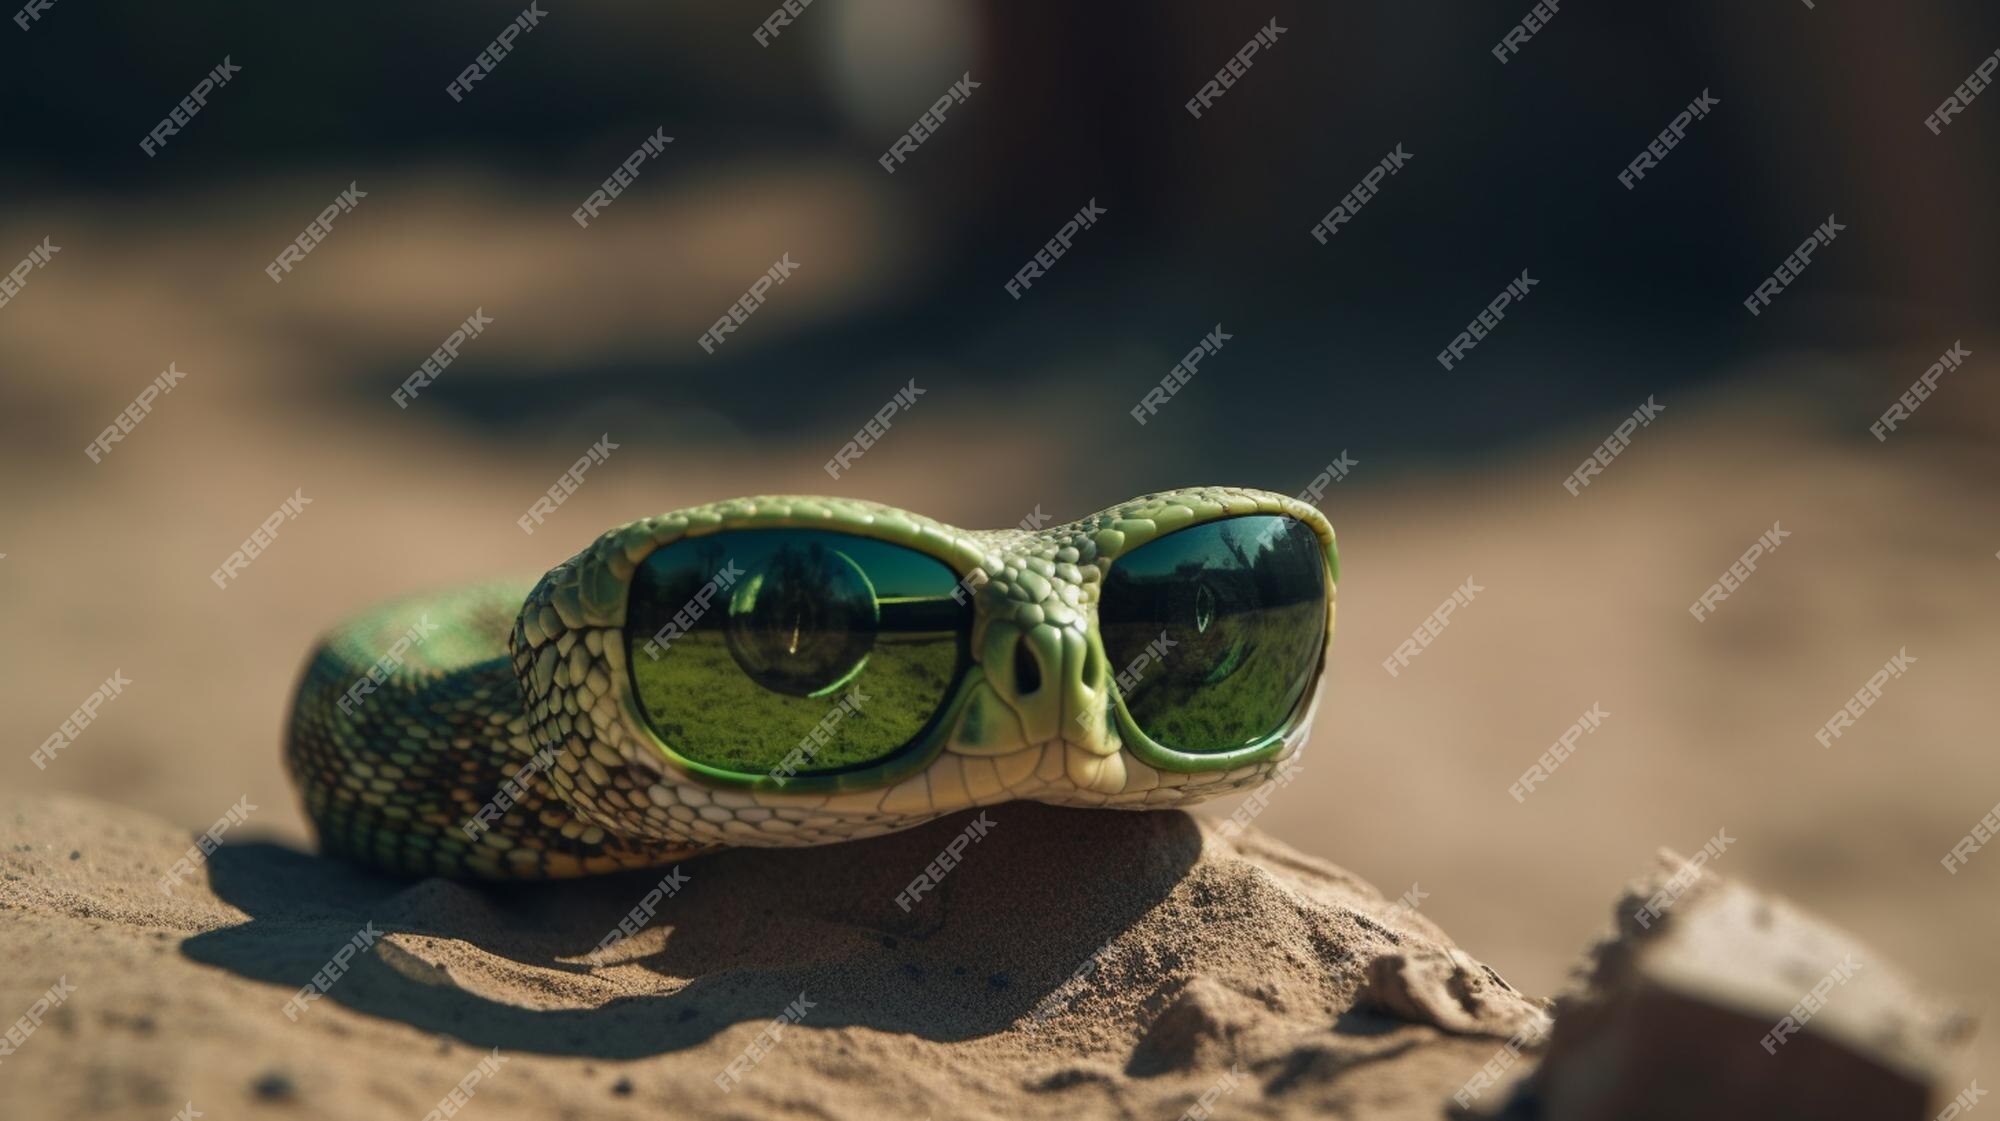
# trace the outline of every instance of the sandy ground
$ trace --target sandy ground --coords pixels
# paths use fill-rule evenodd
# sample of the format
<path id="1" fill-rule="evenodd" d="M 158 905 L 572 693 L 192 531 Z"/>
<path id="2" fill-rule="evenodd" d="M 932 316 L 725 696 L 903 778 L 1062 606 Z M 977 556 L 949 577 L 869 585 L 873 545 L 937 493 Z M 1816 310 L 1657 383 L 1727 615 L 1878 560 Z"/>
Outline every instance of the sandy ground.
<path id="1" fill-rule="evenodd" d="M 1547 1025 L 1544 1010 L 1451 946 L 1431 923 L 1338 869 L 1248 832 L 1234 842 L 1183 813 L 1095 814 L 1016 804 L 986 812 L 987 832 L 934 896 L 905 912 L 892 901 L 910 876 L 968 824 L 968 813 L 895 837 L 792 853 L 743 851 L 687 864 L 633 935 L 603 944 L 659 882 L 652 874 L 508 889 L 382 880 L 275 845 L 227 845 L 191 884 L 166 896 L 158 884 L 187 846 L 184 832 L 138 813 L 73 799 L 40 800 L 0 816 L 0 953 L 9 961 L 0 1006 L 25 1008 L 52 984 L 65 996 L 4 1062 L 10 1116 L 166 1118 L 188 1103 L 213 1116 L 421 1117 L 468 1076 L 469 1117 L 1172 1117 L 1207 1098 L 1230 1115 L 1430 1118 L 1501 1039 Z M 325 976 L 324 993 L 299 1002 L 297 982 Z"/>
<path id="2" fill-rule="evenodd" d="M 1955 428 L 1952 407 L 1885 445 L 1866 437 L 1884 370 L 1921 371 L 1928 355 L 1817 356 L 1743 372 L 1752 387 L 1661 401 L 1669 407 L 1583 495 L 1560 483 L 1620 418 L 1546 435 L 1534 445 L 1461 469 L 1366 460 L 1322 502 L 1340 533 L 1344 569 L 1330 692 L 1303 773 L 1255 824 L 1298 849 L 1407 896 L 1469 951 L 1529 993 L 1551 993 L 1605 918 L 1608 900 L 1659 846 L 1695 850 L 1722 829 L 1735 839 L 1718 868 L 1824 914 L 1974 1009 L 2000 995 L 2000 856 L 1977 855 L 1954 876 L 1939 859 L 2000 799 L 1993 735 L 2000 470 L 1991 437 Z M 1048 410 L 1031 426 L 993 424 L 1022 403 L 970 392 L 926 403 L 922 418 L 871 451 L 865 471 L 829 488 L 819 466 L 854 424 L 841 417 L 783 447 L 746 439 L 709 418 L 646 416 L 609 406 L 544 438 L 491 441 L 442 412 L 400 414 L 371 395 L 331 398 L 316 388 L 347 370 L 407 370 L 471 309 L 426 261 L 451 260 L 504 297 L 563 283 L 581 264 L 508 219 L 501 202 L 425 193 L 399 211 L 385 201 L 378 227 L 358 229 L 306 279 L 311 298 L 281 302 L 251 269 L 239 293 L 180 292 L 177 271 L 210 259 L 258 260 L 263 241 L 216 233 L 221 206 L 192 200 L 188 229 L 101 216 L 41 214 L 92 249 L 10 305 L 0 355 L 0 785 L 27 821 L 58 821 L 75 841 L 32 837 L 9 856 L 66 878 L 7 883 L 52 900 L 29 921 L 6 924 L 52 967 L 65 953 L 141 968 L 148 1002 L 73 1017 L 71 1040 L 87 1048 L 107 1020 L 127 1016 L 135 1044 L 95 1068 L 107 1094 L 185 1096 L 173 1083 L 169 1047 L 200 1047 L 231 1001 L 274 1004 L 345 937 L 328 918 L 285 970 L 252 979 L 181 951 L 184 940 L 244 921 L 223 903 L 191 903 L 150 933 L 135 911 L 116 921 L 95 887 L 89 829 L 117 827 L 133 847 L 107 883 L 170 851 L 164 825 L 57 799 L 79 794 L 157 817 L 190 835 L 246 796 L 258 807 L 239 834 L 302 847 L 309 838 L 283 775 L 277 743 L 302 656 L 322 628 L 383 596 L 502 575 L 534 575 L 624 520 L 729 495 L 830 489 L 905 505 L 968 526 L 1012 524 L 1037 506 L 1058 519 L 1144 490 L 1217 481 L 1297 491 L 1309 478 L 1186 478 L 1174 473 L 1170 448 L 1103 457 L 1096 419 L 1103 410 Z M 324 1028 L 247 1027 L 217 1043 L 232 1080 L 283 1065 L 301 1086 L 357 1080 L 415 1116 L 476 1059 L 471 1040 L 336 1005 Z M 635 252 L 623 266 L 646 300 L 594 303 L 587 312 L 515 299 L 507 345 L 532 358 L 677 339 L 701 330 L 658 309 L 723 307 L 768 262 L 720 237 L 696 277 Z M 894 276 L 900 241 L 891 218 L 823 183 L 810 204 L 732 194 L 741 221 L 778 224 L 842 276 Z M 630 441 L 538 534 L 514 520 L 606 426 L 643 424 L 663 438 Z M 79 450 L 170 359 L 194 373 L 105 464 Z M 297 487 L 314 500 L 226 592 L 208 573 Z M 1776 521 L 1793 534 L 1705 623 L 1686 608 Z M 1917 662 L 1851 730 L 1825 748 L 1813 734 L 1887 660 L 1905 649 Z M 133 683 L 44 770 L 28 756 L 114 670 Z M 1470 578 L 1483 589 L 1420 656 L 1393 678 L 1381 666 L 1439 604 Z M 381 1034 L 416 1077 L 345 1068 L 329 1048 L 338 1031 Z M 1611 714 L 1524 802 L 1507 792 L 1585 711 Z M 845 296 L 802 273 L 798 300 L 769 312 L 771 329 L 841 312 Z M 701 216 L 676 199 L 625 216 L 685 239 Z M 856 386 L 854 414 L 863 417 L 887 390 Z M 54 980 L 7 978 L 7 1000 Z M 1991 401 L 1990 382 L 1967 378 L 1966 399 Z M 1981 1066 L 1993 1070 L 2000 1047 L 1984 1036 Z M 600 1101 L 580 1082 L 560 1101 Z M 1346 431 L 1328 417 L 1329 459 Z"/>

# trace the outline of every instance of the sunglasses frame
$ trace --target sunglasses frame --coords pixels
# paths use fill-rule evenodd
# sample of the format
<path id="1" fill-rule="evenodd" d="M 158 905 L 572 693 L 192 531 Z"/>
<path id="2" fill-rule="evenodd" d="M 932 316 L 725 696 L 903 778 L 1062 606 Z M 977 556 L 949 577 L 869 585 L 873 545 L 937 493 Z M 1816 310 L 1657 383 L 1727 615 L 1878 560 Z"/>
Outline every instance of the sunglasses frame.
<path id="1" fill-rule="evenodd" d="M 1252 743 L 1221 752 L 1184 752 L 1161 743 L 1142 730 L 1128 709 L 1123 691 L 1117 687 L 1115 674 L 1107 676 L 1108 699 L 1115 713 L 1123 748 L 1155 769 L 1180 772 L 1228 770 L 1261 760 L 1281 749 L 1288 736 L 1311 714 L 1326 667 L 1331 640 L 1338 561 L 1331 543 L 1322 539 L 1322 572 L 1327 611 L 1312 678 L 1291 710 L 1274 731 Z M 1290 516 L 1282 514 L 1243 514 L 1193 522 L 1152 538 L 1146 545 L 1177 533 L 1237 517 Z M 1087 635 L 1097 657 L 1104 658 L 1101 631 L 1093 626 Z M 1120 557 L 1113 557 L 1104 563 L 1107 574 Z M 1121 557 L 1142 546 L 1122 550 Z M 1310 528 L 1312 523 L 1295 518 Z"/>
<path id="2" fill-rule="evenodd" d="M 549 600 L 569 628 L 602 628 L 608 680 L 626 743 L 656 751 L 673 776 L 713 788 L 809 794 L 885 789 L 922 772 L 944 752 L 975 690 L 970 685 L 973 668 L 986 672 L 978 651 L 986 616 L 976 603 L 980 586 L 970 574 L 985 573 L 1013 540 L 1086 536 L 1096 541 L 1097 553 L 1088 563 L 1107 573 L 1119 557 L 1180 530 L 1235 517 L 1265 515 L 1292 517 L 1312 528 L 1321 541 L 1328 617 L 1312 682 L 1275 732 L 1253 744 L 1224 752 L 1184 753 L 1159 743 L 1138 729 L 1110 672 L 1102 678 L 1108 719 L 1114 721 L 1124 751 L 1157 770 L 1186 773 L 1229 770 L 1270 757 L 1312 714 L 1325 675 L 1337 597 L 1338 556 L 1331 527 L 1316 507 L 1276 494 L 1216 490 L 1171 492 L 1136 499 L 1077 522 L 1035 531 L 965 531 L 897 508 L 851 499 L 778 496 L 732 500 L 641 520 L 605 533 L 586 551 L 549 573 L 528 603 Z M 733 771 L 684 757 L 653 729 L 642 707 L 631 666 L 627 614 L 633 574 L 658 547 L 727 531 L 812 529 L 863 537 L 915 550 L 946 565 L 975 598 L 970 632 L 961 634 L 962 658 L 946 699 L 911 740 L 880 760 L 836 771 L 756 774 Z M 592 741 L 607 742 L 605 766 L 618 759 L 619 732 L 593 713 L 574 728 Z M 1086 664 L 1108 665 L 1100 632 L 1093 626 L 1084 629 Z M 536 722 L 562 719 L 543 705 Z M 1218 496 L 1195 510 L 1195 497 Z M 516 631 L 529 623 L 526 608 Z"/>
<path id="3" fill-rule="evenodd" d="M 956 634 L 958 657 L 945 699 L 911 738 L 877 760 L 838 769 L 779 776 L 776 769 L 761 773 L 734 771 L 685 756 L 661 737 L 644 711 L 633 675 L 636 665 L 620 678 L 620 701 L 627 720 L 644 733 L 674 766 L 716 784 L 745 788 L 807 792 L 829 792 L 878 788 L 895 784 L 929 766 L 943 750 L 971 692 L 965 682 L 978 663 L 972 652 L 971 630 L 977 623 L 977 607 L 968 599 L 964 628 Z M 961 587 L 967 575 L 947 559 L 889 536 L 866 533 L 847 525 L 789 521 L 718 527 L 691 533 L 655 547 L 722 533 L 813 530 L 863 537 L 919 552 L 945 564 Z M 651 552 L 636 562 L 643 565 Z"/>

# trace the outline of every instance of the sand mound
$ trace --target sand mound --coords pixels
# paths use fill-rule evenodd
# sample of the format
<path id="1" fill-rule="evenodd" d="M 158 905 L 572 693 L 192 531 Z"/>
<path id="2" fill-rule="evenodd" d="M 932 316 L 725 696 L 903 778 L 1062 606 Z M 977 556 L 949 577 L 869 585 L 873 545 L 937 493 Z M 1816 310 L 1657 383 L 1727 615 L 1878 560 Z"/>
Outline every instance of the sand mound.
<path id="1" fill-rule="evenodd" d="M 1346 873 L 1249 832 L 1234 840 L 1182 813 L 1084 813 L 1018 803 L 984 811 L 993 827 L 907 912 L 896 898 L 972 819 L 964 814 L 894 837 L 794 852 L 740 851 L 685 863 L 679 870 L 564 884 L 491 886 L 389 880 L 272 844 L 227 844 L 169 897 L 160 881 L 191 844 L 187 834 L 132 811 L 76 799 L 16 804 L 0 814 L 0 1018 L 15 1015 L 60 980 L 75 988 L 0 1068 L 10 1115 L 164 1118 L 188 1103 L 217 1116 L 422 1117 L 463 1082 L 479 1118 L 583 1116 L 1045 1117 L 1111 1114 L 1175 1117 L 1206 1096 L 1231 1116 L 1433 1117 L 1502 1039 L 1545 1024 L 1545 1011 L 1458 950 L 1427 920 Z"/>

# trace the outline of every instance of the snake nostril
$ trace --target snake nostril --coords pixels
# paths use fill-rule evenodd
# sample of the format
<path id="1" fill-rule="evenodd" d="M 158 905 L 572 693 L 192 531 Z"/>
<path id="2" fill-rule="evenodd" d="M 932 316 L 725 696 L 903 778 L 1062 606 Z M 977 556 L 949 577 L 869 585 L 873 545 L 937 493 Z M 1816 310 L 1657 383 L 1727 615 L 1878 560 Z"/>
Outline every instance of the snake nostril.
<path id="1" fill-rule="evenodd" d="M 1015 644 L 1013 668 L 1017 695 L 1026 697 L 1035 693 L 1041 688 L 1041 672 L 1038 660 L 1025 638 Z"/>

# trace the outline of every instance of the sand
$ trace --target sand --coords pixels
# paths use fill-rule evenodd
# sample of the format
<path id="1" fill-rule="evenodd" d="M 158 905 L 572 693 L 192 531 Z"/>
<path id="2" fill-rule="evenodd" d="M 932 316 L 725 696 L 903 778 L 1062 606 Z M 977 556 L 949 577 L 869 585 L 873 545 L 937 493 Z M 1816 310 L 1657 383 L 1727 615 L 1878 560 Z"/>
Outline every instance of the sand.
<path id="1" fill-rule="evenodd" d="M 354 1009 L 371 971 L 361 968 L 294 1026 L 275 1009 L 398 888 L 347 878 L 296 855 L 309 841 L 277 749 L 303 652 L 333 622 L 390 596 L 498 578 L 532 579 L 612 524 L 734 494 L 835 489 L 971 526 L 1011 525 L 1033 510 L 1062 520 L 1161 486 L 1224 481 L 1294 492 L 1345 447 L 1361 465 L 1321 501 L 1343 542 L 1341 616 L 1327 698 L 1302 772 L 1256 827 L 1418 901 L 1467 949 L 1530 993 L 1555 993 L 1625 880 L 1662 844 L 1689 850 L 1724 826 L 1741 839 L 1719 865 L 1839 923 L 1935 988 L 1987 1008 L 2000 998 L 2000 854 L 1948 874 L 1938 862 L 2000 798 L 1990 741 L 1995 590 L 2000 584 L 1995 381 L 1959 381 L 1904 434 L 1878 445 L 1867 427 L 1947 339 L 1890 352 L 1844 348 L 1718 371 L 1711 385 L 1660 396 L 1669 410 L 1583 495 L 1560 485 L 1628 406 L 1454 457 L 1428 457 L 1341 403 L 1342 369 L 1298 405 L 1324 438 L 1273 442 L 1246 408 L 1184 438 L 1106 438 L 1132 391 L 1103 370 L 1166 369 L 1177 355 L 1152 342 L 1026 370 L 1004 396 L 942 364 L 869 376 L 885 386 L 922 373 L 941 390 L 838 485 L 820 470 L 878 391 L 847 386 L 748 428 L 688 392 L 572 402 L 571 374 L 634 354 L 677 353 L 764 266 L 771 235 L 815 262 L 757 322 L 771 337 L 870 308 L 875 281 L 908 277 L 910 225 L 850 181 L 789 163 L 772 175 L 625 199 L 615 260 L 550 229 L 574 199 L 518 196 L 484 178 L 385 179 L 370 222 L 280 290 L 257 272 L 284 198 L 318 194 L 311 182 L 246 181 L 240 193 L 191 197 L 165 226 L 107 202 L 0 216 L 12 244 L 65 228 L 82 247 L 0 334 L 0 383 L 0 473 L 13 480 L 0 568 L 10 694 L 0 709 L 0 797 L 29 804 L 32 827 L 5 810 L 0 887 L 0 1031 L 75 960 L 97 979 L 0 1067 L 0 1116 L 170 1116 L 192 1098 L 214 1118 L 256 1115 L 247 1087 L 266 1074 L 293 1091 L 276 1116 L 333 1115 L 348 1096 L 394 1100 L 344 1115 L 420 1119 L 477 1055 L 428 1018 L 417 1025 Z M 196 881 L 170 906 L 143 874 L 118 890 L 119 867 L 160 868 L 246 792 L 259 807 L 242 832 L 284 845 L 236 883 L 307 884 L 303 914 L 269 893 L 249 925 L 294 922 L 314 938 L 268 983 L 192 961 L 179 946 L 246 923 L 240 885 L 219 904 Z M 775 992 L 678 1082 L 603 1060 L 552 1067 L 525 1046 L 474 1097 L 470 1118 L 543 1104 L 547 1115 L 660 1113 L 669 1087 L 701 1087 L 783 1003 Z M 1315 1023 L 1313 1072 L 1344 1068 L 1330 1088 L 1229 1093 L 1218 1116 L 1413 1101 L 1426 1079 L 1447 1093 L 1496 1048 L 1441 1037 L 1359 1066 L 1334 1056 L 1365 1041 Z M 505 951 L 558 912 L 591 898 L 601 925 L 573 936 L 580 955 L 652 885 L 644 879 L 510 896 L 497 962 L 452 967 L 461 987 L 517 976 L 553 1008 L 580 1009 L 587 971 Z M 954 1070 L 920 1031 L 888 1080 L 878 1034 L 840 1075 L 795 1098 L 800 1114 L 864 1104 L 881 1119 L 999 1115 L 1005 1107 L 945 1096 Z M 492 353 L 405 415 L 386 395 L 468 310 L 467 271 L 504 327 Z M 1161 1074 L 1031 1096 L 1047 1108 L 1178 1116 L 1204 1077 Z M 515 528 L 524 506 L 606 428 L 627 447 L 533 537 Z M 206 576 L 282 497 L 301 485 L 316 502 L 245 578 L 221 593 Z M 191 379 L 104 465 L 77 452 L 170 359 Z M 1904 647 L 1921 662 L 1848 737 L 1823 747 L 1812 732 L 1887 657 Z M 1714 618 L 1695 623 L 1688 604 L 1776 520 L 1796 534 Z M 1381 662 L 1468 576 L 1490 589 L 1409 669 L 1391 678 Z M 1508 789 L 1571 721 L 1595 703 L 1612 718 L 1524 805 Z M 114 668 L 136 682 L 46 771 L 28 757 Z M 996 1102 L 1062 1063 L 997 1028 L 986 1034 L 1008 1073 L 965 1076 Z M 837 1006 L 825 1002 L 724 1106 L 753 1116 L 758 1092 Z M 1140 1033 L 1125 1025 L 1081 1060 L 1122 1076 Z M 461 948 L 430 934 L 391 933 L 399 964 Z M 675 908 L 706 906 L 701 866 L 656 922 L 682 930 Z M 540 393 L 559 415 L 513 420 L 499 402 Z M 1066 977 L 1104 938 L 1056 945 Z M 469 1002 L 463 1016 L 509 1023 L 518 1006 Z M 2000 1063 L 2000 1032 L 1976 1039 L 1980 1070 Z M 693 254 L 655 252 L 691 230 L 710 230 Z M 1457 1045 L 1467 1057 L 1447 1078 L 1430 1069 Z M 1968 324 L 1966 347 L 1990 355 L 1991 333 Z"/>
<path id="2" fill-rule="evenodd" d="M 74 989 L 0 1065 L 6 1116 L 168 1119 L 189 1104 L 209 1117 L 422 1118 L 470 1075 L 465 1117 L 700 1117 L 983 1118 L 1180 1115 L 1207 1095 L 1225 1116 L 1432 1117 L 1502 1038 L 1547 1026 L 1545 1009 L 1459 950 L 1428 919 L 1350 874 L 1248 830 L 1237 836 L 1183 812 L 1103 814 L 1014 803 L 985 811 L 992 825 L 935 892 L 904 912 L 894 897 L 971 819 L 962 814 L 898 836 L 809 850 L 731 852 L 683 863 L 636 934 L 598 947 L 663 879 L 647 873 L 560 884 L 491 886 L 386 879 L 275 843 L 228 842 L 168 896 L 160 882 L 190 845 L 189 834 L 145 814 L 92 800 L 64 797 L 19 802 L 0 812 L 0 1015 L 16 1016 L 59 981 Z M 286 1006 L 343 948 L 359 941 L 320 999 Z M 760 1060 L 750 1048 L 788 1008 L 796 1023 L 778 1028 Z"/>

